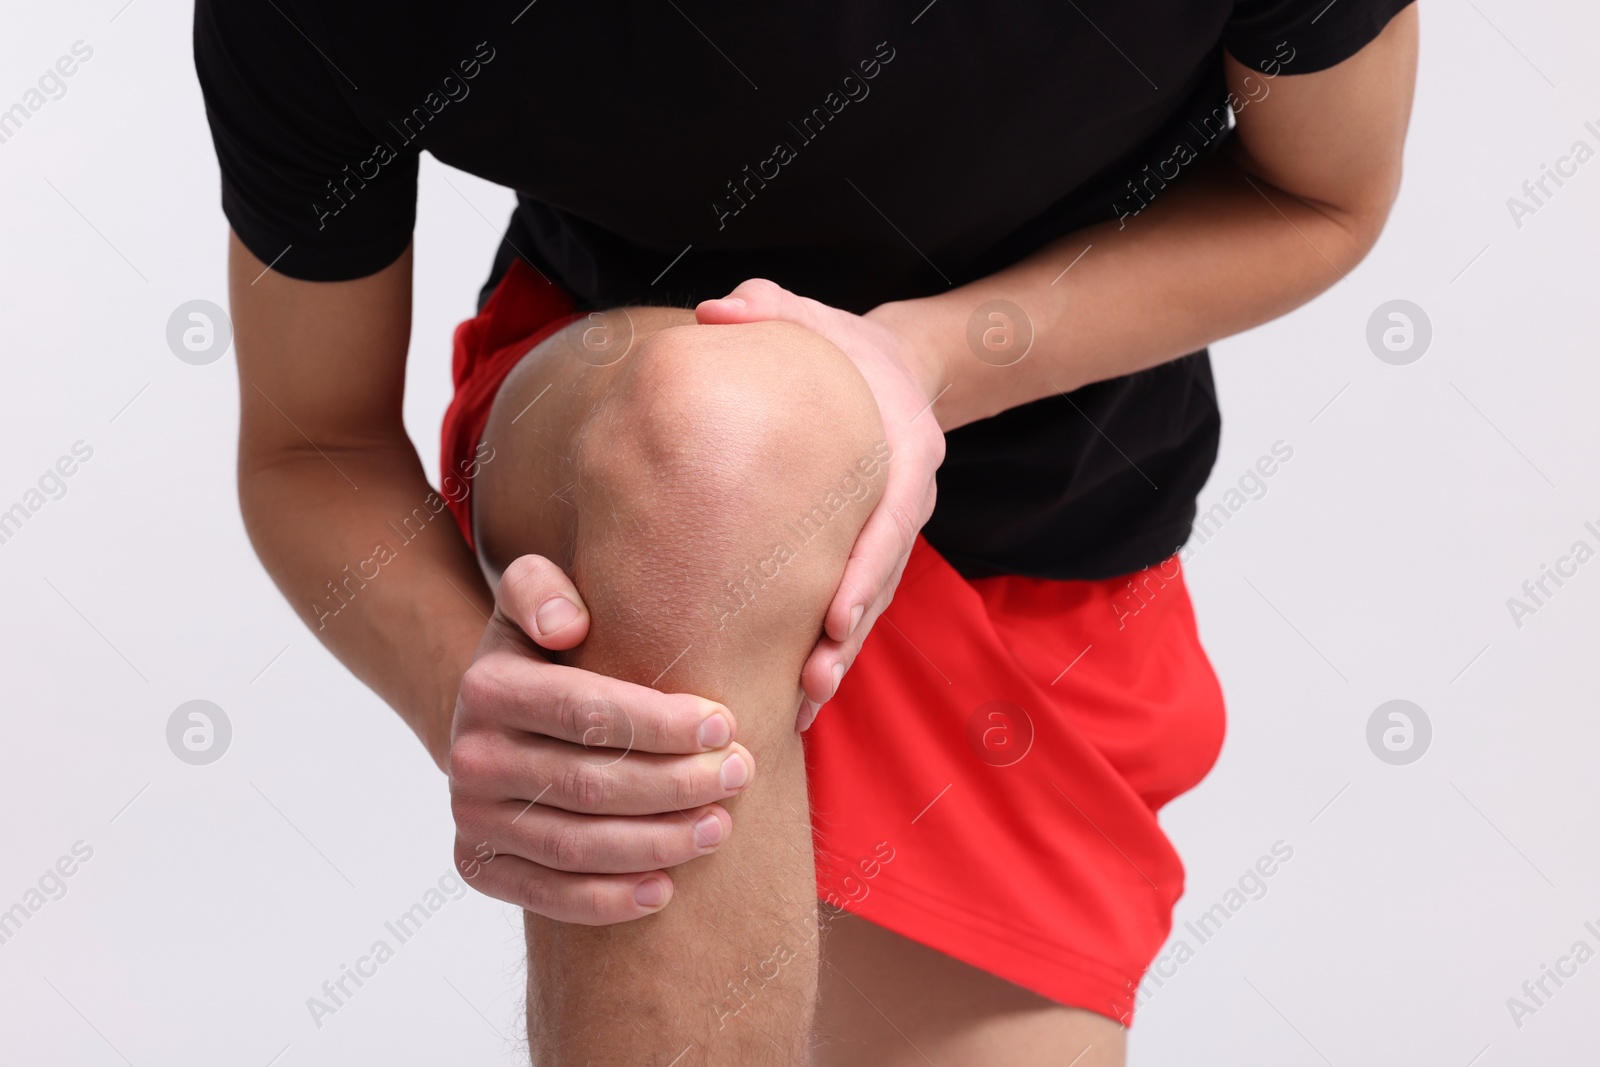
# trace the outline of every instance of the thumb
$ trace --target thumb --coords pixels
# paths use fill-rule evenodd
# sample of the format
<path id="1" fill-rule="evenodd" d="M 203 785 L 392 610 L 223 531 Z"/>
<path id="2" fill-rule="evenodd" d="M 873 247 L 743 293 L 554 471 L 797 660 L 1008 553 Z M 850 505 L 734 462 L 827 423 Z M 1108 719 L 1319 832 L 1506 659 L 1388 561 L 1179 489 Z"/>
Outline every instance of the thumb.
<path id="1" fill-rule="evenodd" d="M 747 323 L 766 320 L 786 320 L 812 329 L 816 309 L 812 307 L 816 302 L 801 297 L 770 280 L 757 278 L 744 281 L 726 297 L 701 302 L 696 308 L 697 322 L 712 325 Z"/>
<path id="2" fill-rule="evenodd" d="M 535 555 L 525 555 L 514 560 L 506 569 L 496 592 L 496 609 L 538 645 L 550 651 L 562 651 L 573 648 L 585 639 L 589 631 L 590 618 L 582 599 L 566 574 L 548 558 Z"/>

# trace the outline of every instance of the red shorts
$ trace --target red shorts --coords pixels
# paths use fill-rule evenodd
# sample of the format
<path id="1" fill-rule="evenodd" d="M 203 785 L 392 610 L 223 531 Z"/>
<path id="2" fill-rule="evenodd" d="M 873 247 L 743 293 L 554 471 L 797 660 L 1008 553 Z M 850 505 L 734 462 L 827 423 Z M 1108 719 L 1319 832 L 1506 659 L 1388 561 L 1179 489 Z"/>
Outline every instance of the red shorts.
<path id="1" fill-rule="evenodd" d="M 1200 782 L 1215 761 L 1225 732 L 1221 690 L 1201 645 L 1177 556 L 1134 575 L 1098 581 L 1053 581 L 1008 576 L 966 580 L 919 536 L 897 592 L 838 691 L 805 737 L 820 899 L 1060 1003 L 1130 1022 L 1138 983 L 1170 931 L 1172 909 L 1183 888 L 1183 866 L 1156 820 L 1160 806 Z M 445 419 L 442 471 L 466 472 L 500 382 L 525 352 L 575 317 L 569 298 L 518 261 L 479 316 L 460 325 L 455 336 L 455 397 Z M 452 509 L 470 543 L 470 511 L 463 493 Z"/>

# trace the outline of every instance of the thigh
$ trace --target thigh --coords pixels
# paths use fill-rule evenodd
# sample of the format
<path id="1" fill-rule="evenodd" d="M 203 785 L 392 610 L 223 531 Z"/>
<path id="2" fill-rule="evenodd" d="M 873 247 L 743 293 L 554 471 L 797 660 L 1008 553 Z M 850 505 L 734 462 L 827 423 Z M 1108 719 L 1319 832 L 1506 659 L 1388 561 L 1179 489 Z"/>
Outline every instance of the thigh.
<path id="1" fill-rule="evenodd" d="M 812 1067 L 924 1067 L 928 1064 L 1004 1064 L 1013 1067 L 1122 1067 L 1125 1059 L 1125 1029 L 1106 1016 L 1058 1004 L 846 912 L 825 923 Z"/>

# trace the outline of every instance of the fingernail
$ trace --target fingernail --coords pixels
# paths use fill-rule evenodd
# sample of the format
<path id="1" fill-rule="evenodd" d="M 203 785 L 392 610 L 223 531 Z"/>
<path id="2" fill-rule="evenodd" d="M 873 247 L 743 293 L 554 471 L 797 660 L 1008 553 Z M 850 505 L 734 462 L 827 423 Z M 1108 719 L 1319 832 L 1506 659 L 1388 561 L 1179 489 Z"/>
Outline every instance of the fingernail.
<path id="1" fill-rule="evenodd" d="M 735 297 L 724 298 L 725 303 L 741 308 L 747 307 L 746 302 L 743 298 Z"/>
<path id="2" fill-rule="evenodd" d="M 697 848 L 706 848 L 718 844 L 722 839 L 724 830 L 722 821 L 713 813 L 708 813 L 694 824 L 694 843 Z"/>
<path id="3" fill-rule="evenodd" d="M 665 883 L 655 877 L 640 882 L 636 887 L 635 894 L 636 903 L 643 907 L 654 908 L 664 905 L 667 895 Z"/>
<path id="4" fill-rule="evenodd" d="M 698 742 L 703 748 L 714 749 L 723 747 L 731 741 L 731 729 L 726 716 L 716 712 L 703 720 L 697 731 Z"/>
<path id="5" fill-rule="evenodd" d="M 535 625 L 540 635 L 548 635 L 560 629 L 578 616 L 578 609 L 570 600 L 560 595 L 547 600 L 538 608 L 535 618 Z"/>
<path id="6" fill-rule="evenodd" d="M 833 689 L 830 699 L 832 695 L 836 695 L 845 672 L 845 665 L 841 662 L 835 664 L 832 669 Z"/>
<path id="7" fill-rule="evenodd" d="M 797 718 L 797 731 L 802 733 L 809 729 L 815 721 L 820 712 L 821 705 L 806 699 L 802 703 Z"/>
<path id="8" fill-rule="evenodd" d="M 849 632 L 853 633 L 858 625 L 864 613 L 864 605 L 857 604 L 852 610 L 849 625 Z"/>
<path id="9" fill-rule="evenodd" d="M 745 785 L 750 776 L 749 766 L 740 754 L 734 753 L 727 757 L 723 762 L 720 769 L 720 778 L 722 786 L 726 789 L 738 789 Z"/>

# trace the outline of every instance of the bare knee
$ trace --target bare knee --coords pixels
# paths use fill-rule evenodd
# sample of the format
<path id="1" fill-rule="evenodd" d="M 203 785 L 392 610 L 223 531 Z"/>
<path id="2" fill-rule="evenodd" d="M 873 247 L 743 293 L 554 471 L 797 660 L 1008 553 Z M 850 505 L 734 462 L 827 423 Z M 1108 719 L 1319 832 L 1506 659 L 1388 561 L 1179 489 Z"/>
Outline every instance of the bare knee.
<path id="1" fill-rule="evenodd" d="M 638 343 L 571 440 L 577 531 L 571 573 L 592 615 L 590 635 L 569 660 L 575 667 L 723 701 L 737 717 L 739 741 L 753 753 L 758 770 L 742 794 L 725 802 L 737 829 L 715 854 L 672 869 L 676 899 L 660 914 L 601 932 L 530 921 L 530 1018 L 552 1031 L 535 1042 L 570 1043 L 573 1063 L 616 1041 L 599 1024 L 621 1004 L 654 1029 L 705 1048 L 705 1064 L 803 1063 L 816 976 L 815 884 L 803 751 L 794 727 L 799 675 L 860 527 L 881 493 L 887 457 L 877 405 L 853 364 L 822 338 L 785 324 L 671 328 Z"/>
<path id="2" fill-rule="evenodd" d="M 727 636 L 733 623 L 748 641 L 767 643 L 798 625 L 813 637 L 858 531 L 882 491 L 888 453 L 875 400 L 855 366 L 833 345 L 807 330 L 783 322 L 736 326 L 685 326 L 662 331 L 639 346 L 630 365 L 582 428 L 577 444 L 579 541 L 610 541 L 602 584 L 626 583 L 632 595 L 672 602 L 687 627 Z"/>
<path id="3" fill-rule="evenodd" d="M 669 478 L 677 489 L 713 497 L 756 488 L 773 494 L 808 477 L 837 476 L 882 439 L 881 419 L 867 384 L 847 357 L 822 337 L 790 323 L 771 322 L 732 326 L 687 325 L 661 331 L 642 341 L 625 371 L 581 431 L 577 449 L 580 465 L 591 473 L 618 479 L 633 473 Z"/>

